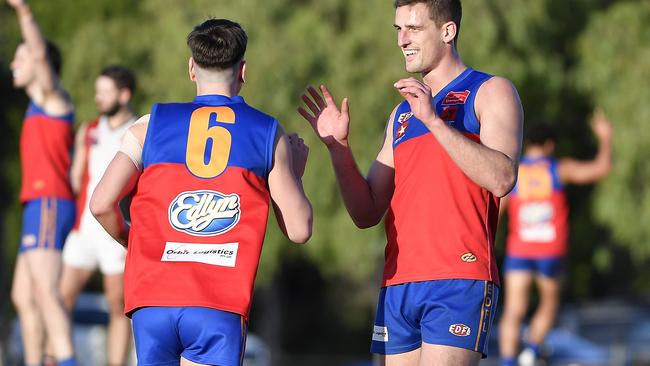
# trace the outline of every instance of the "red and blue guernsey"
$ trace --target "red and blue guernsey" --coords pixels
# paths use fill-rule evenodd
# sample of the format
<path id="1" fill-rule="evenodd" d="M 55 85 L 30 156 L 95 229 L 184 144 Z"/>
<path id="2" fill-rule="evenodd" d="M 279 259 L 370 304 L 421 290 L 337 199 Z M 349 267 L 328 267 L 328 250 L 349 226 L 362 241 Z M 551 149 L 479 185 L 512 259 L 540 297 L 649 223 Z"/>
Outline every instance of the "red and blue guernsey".
<path id="1" fill-rule="evenodd" d="M 68 199 L 73 199 L 73 195 L 69 180 L 73 139 L 73 130 L 74 114 L 72 113 L 62 116 L 55 116 L 49 115 L 32 101 L 29 106 L 23 123 L 20 141 L 20 156 L 22 172 L 22 181 L 20 199 L 22 203 L 35 199 L 45 197 Z"/>
<path id="2" fill-rule="evenodd" d="M 397 108 L 393 123 L 393 149 L 395 172 L 395 190 L 386 219 L 387 244 L 385 254 L 386 258 L 383 279 L 383 286 L 410 282 L 455 279 L 486 280 L 498 283 L 498 271 L 493 252 L 499 205 L 499 199 L 490 192 L 476 184 L 465 175 L 423 123 L 412 114 L 409 104 L 405 100 Z M 474 102 L 479 87 L 492 76 L 468 68 L 435 95 L 433 100 L 438 115 L 449 125 L 479 144 L 480 125 L 475 113 Z"/>
<path id="3" fill-rule="evenodd" d="M 518 182 L 510 197 L 508 210 L 509 218 L 509 232 L 507 241 L 506 254 L 513 257 L 532 258 L 562 257 L 566 254 L 568 234 L 568 208 L 562 183 L 559 178 L 557 169 L 558 165 L 555 159 L 548 157 L 540 157 L 534 158 L 524 157 L 520 163 L 519 168 Z"/>
<path id="4" fill-rule="evenodd" d="M 278 124 L 277 120 L 251 107 L 239 96 L 204 95 L 196 97 L 192 103 L 158 104 L 153 106 L 143 149 L 143 171 L 136 188 L 131 207 L 132 223 L 125 272 L 125 310 L 128 315 L 138 308 L 148 306 L 199 306 L 237 313 L 247 318 L 266 227 L 269 207 L 268 175 L 272 167 L 275 136 Z"/>

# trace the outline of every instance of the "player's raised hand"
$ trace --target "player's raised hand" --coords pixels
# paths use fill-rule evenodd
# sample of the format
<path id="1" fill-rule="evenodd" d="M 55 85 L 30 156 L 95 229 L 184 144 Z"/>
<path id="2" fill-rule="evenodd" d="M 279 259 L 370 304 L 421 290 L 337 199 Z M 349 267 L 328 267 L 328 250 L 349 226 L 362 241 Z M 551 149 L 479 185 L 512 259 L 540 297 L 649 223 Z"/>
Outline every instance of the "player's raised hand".
<path id="1" fill-rule="evenodd" d="M 16 8 L 17 8 L 26 4 L 26 1 L 24 0 L 7 0 L 7 2 L 11 7 Z"/>
<path id="2" fill-rule="evenodd" d="M 611 140 L 612 133 L 613 129 L 611 122 L 607 118 L 602 110 L 597 108 L 592 119 L 591 127 L 594 133 L 599 140 Z"/>
<path id="3" fill-rule="evenodd" d="M 309 151 L 309 147 L 305 144 L 303 139 L 296 133 L 288 134 L 288 137 L 291 148 L 293 160 L 292 163 L 294 173 L 298 179 L 302 178 L 304 173 Z"/>
<path id="4" fill-rule="evenodd" d="M 348 147 L 349 119 L 349 107 L 347 98 L 343 99 L 340 111 L 328 89 L 323 85 L 320 86 L 321 93 L 309 85 L 306 93 L 302 95 L 302 99 L 311 112 L 311 114 L 301 106 L 297 110 L 310 124 L 321 140 L 329 147 L 338 144 Z"/>
<path id="5" fill-rule="evenodd" d="M 412 78 L 401 79 L 394 83 L 394 86 L 398 91 L 408 102 L 414 115 L 427 126 L 438 118 L 437 117 L 433 103 L 433 99 L 430 87 L 419 80 Z"/>

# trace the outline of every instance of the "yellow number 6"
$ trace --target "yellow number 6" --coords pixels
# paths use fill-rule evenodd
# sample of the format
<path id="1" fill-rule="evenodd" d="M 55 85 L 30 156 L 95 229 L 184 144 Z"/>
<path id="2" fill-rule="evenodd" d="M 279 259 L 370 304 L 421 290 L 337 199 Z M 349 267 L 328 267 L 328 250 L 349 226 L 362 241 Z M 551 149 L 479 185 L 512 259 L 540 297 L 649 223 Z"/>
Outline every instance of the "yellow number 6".
<path id="1" fill-rule="evenodd" d="M 191 173 L 202 178 L 213 178 L 219 175 L 226 169 L 229 158 L 229 154 L 231 149 L 232 137 L 229 131 L 225 128 L 221 126 L 215 126 L 209 127 L 210 118 L 213 113 L 216 114 L 216 121 L 224 123 L 235 124 L 235 112 L 229 107 L 220 106 L 218 107 L 202 107 L 197 109 L 192 113 L 190 121 L 186 153 L 186 164 Z M 205 161 L 205 154 L 209 138 L 213 140 L 208 161 Z"/>

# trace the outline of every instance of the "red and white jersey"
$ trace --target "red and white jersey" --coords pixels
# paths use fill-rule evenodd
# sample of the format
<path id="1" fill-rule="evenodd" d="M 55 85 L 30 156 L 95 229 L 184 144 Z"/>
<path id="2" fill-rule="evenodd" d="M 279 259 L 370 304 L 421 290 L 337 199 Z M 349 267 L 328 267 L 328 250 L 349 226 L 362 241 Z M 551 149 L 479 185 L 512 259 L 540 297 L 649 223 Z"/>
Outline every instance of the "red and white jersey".
<path id="1" fill-rule="evenodd" d="M 77 218 L 74 229 L 79 231 L 96 230 L 104 231 L 89 210 L 89 201 L 92 194 L 107 168 L 119 149 L 123 135 L 134 122 L 134 118 L 115 128 L 111 128 L 107 116 L 100 116 L 99 118 L 89 123 L 86 129 L 83 138 L 83 147 L 86 157 L 79 194 L 77 198 Z"/>
<path id="2" fill-rule="evenodd" d="M 564 188 L 559 178 L 556 159 L 548 157 L 541 157 L 537 158 L 525 157 L 520 161 L 518 181 L 516 187 L 510 195 L 508 210 L 509 218 L 509 226 L 506 252 L 508 256 L 527 258 L 539 258 L 558 257 L 566 255 L 569 228 L 568 219 L 568 207 L 565 196 Z"/>
<path id="3" fill-rule="evenodd" d="M 434 280 L 461 279 L 487 280 L 499 284 L 498 271 L 493 252 L 499 205 L 499 199 L 466 176 L 424 124 L 414 116 L 406 100 L 396 110 L 393 129 L 393 150 L 395 173 L 395 189 L 386 219 L 387 248 L 383 279 L 383 286 L 403 283 Z M 474 102 L 479 87 L 492 76 L 468 68 L 439 92 L 433 100 L 438 114 L 446 123 L 476 143 L 480 143 L 480 123 L 475 115 Z"/>

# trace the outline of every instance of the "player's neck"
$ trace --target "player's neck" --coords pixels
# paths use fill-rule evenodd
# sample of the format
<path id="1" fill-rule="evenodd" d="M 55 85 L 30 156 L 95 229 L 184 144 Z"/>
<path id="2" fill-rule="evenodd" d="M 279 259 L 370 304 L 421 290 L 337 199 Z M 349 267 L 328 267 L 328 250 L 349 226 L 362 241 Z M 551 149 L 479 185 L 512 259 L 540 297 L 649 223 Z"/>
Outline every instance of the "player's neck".
<path id="1" fill-rule="evenodd" d="M 107 116 L 108 122 L 110 128 L 114 129 L 119 127 L 130 120 L 134 118 L 134 114 L 128 106 L 124 106 L 126 107 L 121 108 L 118 112 L 111 116 Z"/>
<path id="2" fill-rule="evenodd" d="M 540 146 L 531 146 L 527 147 L 523 155 L 529 158 L 535 158 L 544 157 L 548 155 L 544 148 Z"/>
<path id="3" fill-rule="evenodd" d="M 423 74 L 423 80 L 431 89 L 434 96 L 441 90 L 462 73 L 467 67 L 460 58 L 455 48 L 451 53 L 441 59 L 439 63 L 431 70 L 425 74 Z"/>
<path id="4" fill-rule="evenodd" d="M 240 87 L 232 83 L 197 83 L 197 96 L 208 95 L 221 95 L 231 97 L 238 95 Z"/>

